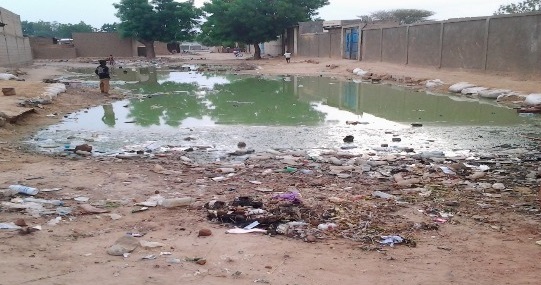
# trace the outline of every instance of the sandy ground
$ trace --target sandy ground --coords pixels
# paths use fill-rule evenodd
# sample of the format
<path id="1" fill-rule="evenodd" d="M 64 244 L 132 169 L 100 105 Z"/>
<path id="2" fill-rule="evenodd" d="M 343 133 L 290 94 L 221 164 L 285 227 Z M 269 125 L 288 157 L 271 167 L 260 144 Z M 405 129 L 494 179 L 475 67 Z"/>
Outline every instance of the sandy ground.
<path id="1" fill-rule="evenodd" d="M 97 90 L 69 88 L 53 102 L 0 129 L 0 188 L 19 183 L 42 189 L 60 187 L 60 191 L 39 194 L 38 198 L 61 199 L 76 210 L 77 202 L 72 198 L 82 196 L 89 197 L 91 203 L 123 216 L 116 221 L 104 214 L 86 214 L 75 212 L 54 226 L 46 223 L 56 215 L 35 217 L 16 211 L 3 210 L 0 214 L 0 222 L 13 222 L 22 218 L 29 226 L 42 225 L 42 230 L 29 234 L 0 230 L 0 284 L 300 284 L 539 284 L 541 247 L 534 242 L 541 240 L 539 217 L 498 208 L 483 213 L 490 222 L 477 220 L 470 215 L 457 215 L 456 219 L 434 231 L 421 231 L 413 233 L 417 246 L 371 247 L 332 234 L 311 243 L 288 237 L 257 234 L 234 235 L 225 233 L 229 226 L 208 222 L 201 205 L 214 198 L 227 200 L 240 195 L 256 195 L 249 181 L 255 179 L 281 190 L 294 186 L 304 190 L 303 198 L 342 195 L 341 189 L 352 187 L 362 196 L 378 188 L 377 181 L 367 182 L 320 177 L 318 183 L 305 178 L 281 174 L 269 177 L 259 177 L 256 170 L 265 168 L 256 163 L 250 168 L 241 170 L 236 178 L 224 183 L 197 180 L 215 173 L 215 166 L 186 164 L 174 157 L 134 160 L 81 158 L 69 159 L 25 152 L 18 142 L 38 129 L 59 121 L 63 114 L 116 99 L 103 97 Z M 506 75 L 427 69 L 375 63 L 361 63 L 342 60 L 294 58 L 289 65 L 282 58 L 247 62 L 259 65 L 260 69 L 249 72 L 265 74 L 298 74 L 351 77 L 349 70 L 358 67 L 375 72 L 422 79 L 440 79 L 447 83 L 466 81 L 489 87 L 510 89 L 527 93 L 540 91 L 539 79 L 532 80 Z M 18 90 L 30 97 L 43 89 L 42 79 L 62 74 L 63 66 L 74 63 L 46 62 L 26 69 L 25 82 L 16 82 Z M 139 247 L 127 258 L 108 255 L 105 251 L 127 232 L 147 233 L 141 239 L 163 243 L 165 247 L 149 249 Z M 158 207 L 132 214 L 133 203 L 143 201 L 156 193 L 169 197 L 196 196 L 197 202 L 189 208 L 169 209 Z M 238 64 L 245 60 L 232 59 L 233 55 L 202 54 L 182 57 L 182 62 Z M 396 219 L 423 220 L 417 205 L 409 205 L 394 213 Z M 203 265 L 183 260 L 188 257 L 203 257 L 207 262 Z M 212 236 L 198 238 L 198 231 L 203 228 L 211 229 Z M 171 173 L 155 171 L 157 163 Z M 155 260 L 141 260 L 145 255 L 156 255 Z M 169 263 L 170 258 L 182 259 L 181 263 Z M 10 85 L 14 82 L 0 82 L 0 87 Z M 531 189 L 531 195 L 537 195 L 537 189 Z M 172 252 L 162 256 L 159 252 Z M 47 117 L 56 112 L 57 117 Z"/>

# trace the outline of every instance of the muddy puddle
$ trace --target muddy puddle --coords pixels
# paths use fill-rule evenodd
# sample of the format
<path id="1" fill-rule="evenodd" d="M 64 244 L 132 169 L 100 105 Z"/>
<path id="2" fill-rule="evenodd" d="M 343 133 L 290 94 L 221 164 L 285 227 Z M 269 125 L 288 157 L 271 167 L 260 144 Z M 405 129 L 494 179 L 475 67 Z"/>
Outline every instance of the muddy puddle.
<path id="1" fill-rule="evenodd" d="M 185 66 L 177 70 L 158 70 L 150 68 L 114 69 L 112 83 L 115 92 L 129 95 L 127 99 L 71 114 L 60 123 L 37 133 L 28 143 L 40 151 L 49 152 L 60 152 L 81 143 L 91 143 L 96 154 L 108 155 L 139 150 L 156 152 L 174 148 L 203 150 L 208 159 L 217 160 L 236 150 L 238 141 L 246 142 L 248 148 L 257 151 L 268 149 L 299 149 L 317 152 L 322 150 L 344 147 L 354 152 L 379 151 L 401 151 L 412 148 L 417 151 L 474 152 L 489 152 L 496 148 L 509 148 L 528 147 L 531 142 L 524 136 L 539 136 L 541 120 L 539 116 L 522 116 L 514 110 L 490 101 L 412 91 L 390 86 L 343 81 L 325 77 L 267 76 L 246 76 L 223 73 L 203 73 L 195 71 L 195 66 Z M 98 84 L 91 70 L 76 70 L 70 80 L 79 80 L 89 84 Z M 355 136 L 353 144 L 344 145 L 343 138 L 347 135 Z"/>

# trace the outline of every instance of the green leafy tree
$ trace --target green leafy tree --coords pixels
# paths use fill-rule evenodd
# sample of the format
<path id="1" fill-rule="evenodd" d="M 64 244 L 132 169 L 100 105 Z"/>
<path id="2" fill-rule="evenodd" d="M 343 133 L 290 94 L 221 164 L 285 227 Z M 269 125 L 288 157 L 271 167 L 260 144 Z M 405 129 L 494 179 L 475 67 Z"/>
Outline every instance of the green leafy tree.
<path id="1" fill-rule="evenodd" d="M 412 9 L 397 9 L 393 10 L 382 10 L 374 12 L 368 15 L 357 16 L 365 22 L 386 21 L 395 21 L 400 24 L 411 24 L 420 22 L 427 21 L 429 17 L 433 16 L 434 12 L 426 10 Z"/>
<path id="2" fill-rule="evenodd" d="M 51 37 L 51 38 L 57 36 L 56 31 L 60 23 L 54 22 L 46 22 L 41 20 L 37 22 L 22 21 L 21 24 L 24 35 L 30 36 Z"/>
<path id="3" fill-rule="evenodd" d="M 81 33 L 94 32 L 95 30 L 93 27 L 81 21 L 80 23 L 76 24 L 60 24 L 57 28 L 56 33 L 57 37 L 64 38 L 72 38 L 72 34 L 75 33 Z"/>
<path id="4" fill-rule="evenodd" d="M 107 23 L 102 25 L 102 27 L 98 30 L 101 32 L 116 32 L 118 27 L 118 25 L 115 21 L 114 23 L 110 24 Z"/>
<path id="5" fill-rule="evenodd" d="M 494 13 L 495 15 L 506 14 L 525 13 L 530 12 L 541 11 L 541 0 L 526 0 L 515 4 L 501 5 L 498 10 Z"/>
<path id="6" fill-rule="evenodd" d="M 269 41 L 276 40 L 278 36 L 282 34 L 285 29 L 303 21 L 308 21 L 317 15 L 317 9 L 329 4 L 328 0 L 298 0 L 294 1 L 290 0 L 212 0 L 205 3 L 203 9 L 206 15 L 207 20 L 202 26 L 202 36 L 210 41 L 218 43 L 230 41 L 254 45 L 255 50 L 254 59 L 261 59 L 261 53 L 259 44 Z"/>
<path id="7" fill-rule="evenodd" d="M 195 28 L 201 15 L 201 10 L 195 7 L 193 0 L 179 3 L 172 0 L 153 0 L 149 2 L 148 0 L 122 0 L 117 4 L 113 4 L 117 11 L 116 15 L 120 20 L 118 27 L 120 34 L 124 37 L 133 37 L 145 45 L 147 58 L 155 58 L 154 43 L 156 41 L 169 42 L 191 40 L 195 34 Z"/>
<path id="8" fill-rule="evenodd" d="M 21 23 L 22 29 L 24 34 L 28 36 L 53 37 L 60 38 L 71 38 L 73 32 L 93 32 L 95 29 L 91 26 L 87 24 L 82 21 L 77 24 L 63 24 L 56 22 L 46 22 L 41 20 L 37 22 L 33 22 L 23 21 Z"/>

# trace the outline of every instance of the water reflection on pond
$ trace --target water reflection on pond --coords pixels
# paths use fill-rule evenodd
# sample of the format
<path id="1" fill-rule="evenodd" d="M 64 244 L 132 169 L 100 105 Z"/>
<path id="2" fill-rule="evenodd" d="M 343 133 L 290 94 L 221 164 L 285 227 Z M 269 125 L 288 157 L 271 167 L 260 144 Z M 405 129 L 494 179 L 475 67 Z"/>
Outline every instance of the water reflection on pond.
<path id="1" fill-rule="evenodd" d="M 137 126 L 159 128 L 224 124 L 253 125 L 284 125 L 288 126 L 334 124 L 350 121 L 362 121 L 376 127 L 381 124 L 418 122 L 431 125 L 512 125 L 526 122 L 527 118 L 518 116 L 514 110 L 498 106 L 494 103 L 456 97 L 433 95 L 386 86 L 356 83 L 351 81 L 344 82 L 324 77 L 276 77 L 272 78 L 228 75 L 222 75 L 175 71 L 171 72 L 142 69 L 137 71 L 131 70 L 118 71 L 115 80 L 129 82 L 121 87 L 135 94 L 148 95 L 144 98 L 138 98 L 116 102 L 110 105 L 74 115 L 78 120 L 64 123 L 64 127 L 75 125 L 96 130 L 109 127 L 122 128 L 132 128 Z M 102 115 L 102 122 L 95 120 Z"/>
<path id="2" fill-rule="evenodd" d="M 98 132 L 102 136 L 95 144 L 109 150 L 120 147 L 127 143 L 135 143 L 147 140 L 178 141 L 184 136 L 196 134 L 200 136 L 200 142 L 216 146 L 234 145 L 238 139 L 252 140 L 254 147 L 289 147 L 298 148 L 333 147 L 341 143 L 341 136 L 352 132 L 374 146 L 381 142 L 382 131 L 410 130 L 410 123 L 423 123 L 424 128 L 409 133 L 412 137 L 410 143 L 439 135 L 443 137 L 437 147 L 456 145 L 455 139 L 473 141 L 463 134 L 473 132 L 497 133 L 492 144 L 506 138 L 500 133 L 506 133 L 513 137 L 517 126 L 525 128 L 538 121 L 540 117 L 523 117 L 518 115 L 515 110 L 499 106 L 492 102 L 416 92 L 388 86 L 356 83 L 324 77 L 304 77 L 288 76 L 284 77 L 244 76 L 229 74 L 202 73 L 191 71 L 162 71 L 149 68 L 115 70 L 112 84 L 137 96 L 70 115 L 65 121 L 37 134 L 38 138 L 62 140 L 71 135 L 83 132 Z M 347 120 L 361 123 L 356 128 L 346 125 Z M 88 75 L 83 75 L 81 79 L 96 80 Z"/>

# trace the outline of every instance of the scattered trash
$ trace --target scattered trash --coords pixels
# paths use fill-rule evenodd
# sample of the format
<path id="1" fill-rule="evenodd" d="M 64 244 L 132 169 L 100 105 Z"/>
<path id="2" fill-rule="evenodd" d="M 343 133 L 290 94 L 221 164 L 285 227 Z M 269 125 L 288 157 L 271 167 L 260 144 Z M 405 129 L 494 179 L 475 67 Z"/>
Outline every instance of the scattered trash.
<path id="1" fill-rule="evenodd" d="M 333 230 L 337 228 L 337 225 L 334 223 L 326 223 L 322 224 L 319 224 L 317 228 L 320 230 L 326 231 L 329 230 Z"/>
<path id="2" fill-rule="evenodd" d="M 295 173 L 297 170 L 297 168 L 293 167 L 286 166 L 288 167 L 284 167 L 283 172 L 288 173 Z"/>
<path id="3" fill-rule="evenodd" d="M 255 221 L 250 224 L 244 227 L 243 229 L 248 230 L 250 230 L 254 228 L 260 224 L 258 221 Z M 265 210 L 260 210 L 263 211 Z M 264 213 L 259 213 L 262 214 Z"/>
<path id="4" fill-rule="evenodd" d="M 177 258 L 169 258 L 165 261 L 168 263 L 174 264 L 178 264 L 181 263 L 181 260 Z"/>
<path id="5" fill-rule="evenodd" d="M 267 233 L 267 230 L 259 229 L 248 229 L 250 230 L 238 228 L 233 228 L 235 229 L 230 229 L 225 232 L 228 234 L 239 234 L 256 233 Z"/>
<path id="6" fill-rule="evenodd" d="M 154 242 L 141 240 L 140 243 L 141 247 L 148 248 L 152 248 L 163 247 L 167 246 L 165 244 L 158 242 Z"/>
<path id="7" fill-rule="evenodd" d="M 74 201 L 85 203 L 89 201 L 90 199 L 87 197 L 77 197 L 73 199 L 76 200 Z"/>
<path id="8" fill-rule="evenodd" d="M 10 189 L 14 191 L 16 191 L 21 194 L 32 195 L 32 196 L 38 194 L 39 190 L 36 188 L 26 186 L 22 185 L 10 185 L 9 188 Z"/>
<path id="9" fill-rule="evenodd" d="M 203 258 L 196 257 L 194 258 L 186 258 L 185 260 L 189 262 L 193 262 L 200 265 L 205 265 L 207 261 Z"/>
<path id="10" fill-rule="evenodd" d="M 279 194 L 274 196 L 273 198 L 275 199 L 286 200 L 290 202 L 295 204 L 299 204 L 302 203 L 301 198 L 301 196 L 299 192 L 289 192 L 287 193 Z"/>
<path id="11" fill-rule="evenodd" d="M 16 230 L 21 229 L 21 226 L 16 225 L 13 223 L 0 223 L 0 229 L 3 230 Z"/>
<path id="12" fill-rule="evenodd" d="M 57 217 L 53 219 L 52 219 L 47 222 L 47 225 L 52 226 L 54 226 L 58 224 L 62 219 L 61 217 Z"/>
<path id="13" fill-rule="evenodd" d="M 132 209 L 132 211 L 130 212 L 135 213 L 145 211 L 149 209 L 149 207 L 142 207 L 140 208 Z"/>
<path id="14" fill-rule="evenodd" d="M 122 218 L 122 216 L 118 214 L 112 213 L 111 214 L 107 214 L 107 216 L 108 216 L 113 220 L 118 220 Z"/>
<path id="15" fill-rule="evenodd" d="M 381 240 L 379 243 L 384 245 L 388 245 L 392 247 L 396 244 L 399 244 L 404 242 L 404 240 L 402 237 L 398 236 L 381 236 Z"/>
<path id="16" fill-rule="evenodd" d="M 32 202 L 42 204 L 50 204 L 56 206 L 63 206 L 63 201 L 57 200 L 53 200 L 39 199 L 28 197 L 30 198 L 24 198 L 23 201 L 26 202 Z"/>
<path id="17" fill-rule="evenodd" d="M 161 204 L 162 207 L 168 208 L 183 207 L 191 205 L 194 201 L 195 203 L 195 199 L 190 197 L 185 197 L 181 198 L 177 198 L 165 199 Z"/>
<path id="18" fill-rule="evenodd" d="M 109 210 L 103 209 L 98 208 L 93 206 L 89 204 L 82 204 L 78 205 L 79 208 L 83 214 L 96 214 L 105 213 L 109 212 Z"/>
<path id="19" fill-rule="evenodd" d="M 374 191 L 372 194 L 372 196 L 379 198 L 386 199 L 392 199 L 396 200 L 398 198 L 395 196 L 384 192 L 378 191 Z"/>

